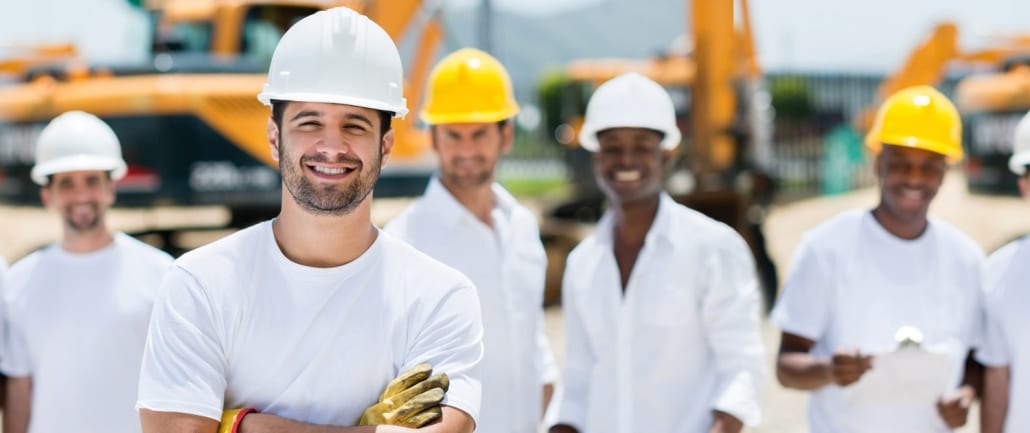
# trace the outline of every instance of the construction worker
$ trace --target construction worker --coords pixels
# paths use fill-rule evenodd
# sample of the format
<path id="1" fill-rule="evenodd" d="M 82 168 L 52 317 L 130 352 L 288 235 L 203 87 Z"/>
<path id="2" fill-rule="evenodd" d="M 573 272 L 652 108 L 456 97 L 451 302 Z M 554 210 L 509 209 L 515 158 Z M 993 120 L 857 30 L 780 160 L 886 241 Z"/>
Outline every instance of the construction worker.
<path id="1" fill-rule="evenodd" d="M 277 159 L 282 176 L 281 213 L 276 217 L 181 256 L 166 279 L 154 312 L 141 374 L 138 403 L 144 432 L 235 432 L 290 431 L 323 432 L 373 431 L 356 425 L 391 424 L 375 428 L 375 432 L 402 431 L 431 423 L 433 432 L 472 432 L 478 415 L 480 387 L 476 369 L 482 354 L 482 328 L 476 289 L 467 278 L 378 229 L 371 222 L 371 194 L 394 143 L 390 117 L 403 117 L 407 111 L 401 90 L 403 75 L 399 53 L 389 35 L 376 23 L 350 9 L 339 7 L 315 13 L 297 22 L 283 35 L 273 54 L 267 82 L 258 99 L 273 108 L 266 129 L 273 159 Z M 446 375 L 431 376 L 423 363 Z"/>
<path id="2" fill-rule="evenodd" d="M 41 187 L 42 204 L 60 216 L 62 232 L 60 241 L 43 248 L 16 262 L 7 273 L 3 294 L 5 338 L 0 368 L 7 377 L 3 423 L 3 432 L 140 432 L 140 426 L 133 406 L 150 315 L 162 278 L 173 262 L 171 256 L 124 234 L 110 231 L 105 214 L 115 201 L 115 182 L 127 173 L 117 136 L 107 124 L 93 115 L 75 110 L 56 117 L 42 130 L 36 145 L 35 163 L 30 178 Z"/>
<path id="3" fill-rule="evenodd" d="M 759 294 L 754 262 L 746 243 L 731 228 L 677 203 L 662 190 L 663 180 L 680 140 L 673 103 L 666 90 L 653 81 L 633 72 L 616 77 L 600 86 L 589 101 L 578 141 L 593 154 L 594 174 L 610 205 L 594 232 L 569 254 L 563 281 L 563 310 L 566 323 L 566 360 L 562 370 L 563 392 L 553 433 L 710 432 L 740 432 L 743 424 L 756 425 L 760 418 L 759 388 L 762 382 L 763 349 L 759 332 Z"/>
<path id="4" fill-rule="evenodd" d="M 782 293 L 771 318 L 783 330 L 777 365 L 777 378 L 785 387 L 812 391 L 808 414 L 811 433 L 892 432 L 946 432 L 965 424 L 970 401 L 975 397 L 976 370 L 963 368 L 979 331 L 983 252 L 972 240 L 947 223 L 927 216 L 928 208 L 942 183 L 949 165 L 962 160 L 961 123 L 957 110 L 945 96 L 929 86 L 906 88 L 889 97 L 882 105 L 864 143 L 875 157 L 874 168 L 879 180 L 879 203 L 873 210 L 850 210 L 825 222 L 803 235 Z M 905 407 L 857 402 L 854 385 L 876 364 L 876 356 L 899 349 L 898 337 L 907 336 L 913 327 L 916 334 L 909 341 L 921 342 L 923 351 L 945 356 L 947 391 L 936 401 L 904 402 Z M 892 391 L 897 394 L 922 392 L 905 388 Z"/>
<path id="5" fill-rule="evenodd" d="M 1025 235 L 999 249 L 988 258 L 985 270 L 985 286 L 986 292 L 985 307 L 986 321 L 984 341 L 976 353 L 977 360 L 986 366 L 984 378 L 984 393 L 981 408 L 981 433 L 994 433 L 1030 431 L 1030 400 L 1026 393 L 1030 388 L 1030 380 L 1026 377 L 1030 369 L 1030 359 L 1023 350 L 1030 348 L 1030 339 L 1026 336 L 1027 322 L 1024 309 L 1030 304 L 1030 297 L 1026 292 L 1027 261 L 1030 256 L 1030 241 Z M 1027 113 L 1016 126 L 1013 143 L 1013 153 L 1009 160 L 1009 169 L 1019 177 L 1018 184 L 1023 200 L 1030 200 L 1030 176 L 1027 169 L 1030 164 L 1030 113 Z"/>
<path id="6" fill-rule="evenodd" d="M 461 49 L 441 60 L 431 72 L 426 103 L 421 113 L 422 120 L 431 127 L 432 143 L 439 159 L 440 173 L 431 179 L 424 195 L 390 222 L 384 229 L 401 237 L 420 250 L 467 275 L 478 289 L 484 328 L 484 355 L 480 370 L 483 393 L 478 432 L 536 432 L 557 378 L 557 370 L 544 329 L 542 304 L 547 260 L 535 216 L 494 180 L 498 160 L 511 148 L 514 137 L 513 118 L 519 111 L 507 71 L 495 58 L 477 49 Z"/>

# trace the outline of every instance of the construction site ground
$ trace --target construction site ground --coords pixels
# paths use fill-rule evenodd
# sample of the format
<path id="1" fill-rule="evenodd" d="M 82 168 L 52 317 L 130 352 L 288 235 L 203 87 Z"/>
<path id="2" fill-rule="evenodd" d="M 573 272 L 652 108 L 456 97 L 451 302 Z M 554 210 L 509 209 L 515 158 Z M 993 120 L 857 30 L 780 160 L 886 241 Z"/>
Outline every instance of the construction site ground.
<path id="1" fill-rule="evenodd" d="M 1030 204 L 1013 197 L 1000 197 L 968 194 L 961 172 L 955 171 L 949 174 L 931 209 L 931 214 L 955 225 L 973 238 L 988 252 L 1025 233 L 1030 233 Z M 765 224 L 769 253 L 777 265 L 781 279 L 786 275 L 793 250 L 802 234 L 811 227 L 844 210 L 856 208 L 870 208 L 877 203 L 877 191 L 873 187 L 837 196 L 809 199 L 772 207 Z M 778 331 L 763 319 L 763 330 L 768 368 L 763 391 L 764 419 L 762 426 L 748 431 L 766 433 L 805 433 L 805 411 L 807 398 L 806 393 L 784 389 L 776 381 L 773 372 L 774 354 L 779 342 Z M 10 262 L 59 237 L 60 224 L 56 216 L 37 207 L 18 207 L 0 206 L 0 255 Z M 133 232 L 148 228 L 215 225 L 227 223 L 229 216 L 226 210 L 216 207 L 211 208 L 114 209 L 109 218 L 112 227 L 120 231 Z M 547 330 L 559 361 L 563 359 L 564 333 L 560 306 L 546 309 Z M 382 223 L 404 208 L 410 200 L 378 200 L 373 210 L 376 223 Z M 199 245 L 230 233 L 226 229 L 186 234 L 181 243 Z M 975 421 L 958 431 L 964 433 L 979 432 L 975 422 L 979 413 L 974 409 L 970 419 Z M 529 200 L 529 206 L 544 207 Z"/>

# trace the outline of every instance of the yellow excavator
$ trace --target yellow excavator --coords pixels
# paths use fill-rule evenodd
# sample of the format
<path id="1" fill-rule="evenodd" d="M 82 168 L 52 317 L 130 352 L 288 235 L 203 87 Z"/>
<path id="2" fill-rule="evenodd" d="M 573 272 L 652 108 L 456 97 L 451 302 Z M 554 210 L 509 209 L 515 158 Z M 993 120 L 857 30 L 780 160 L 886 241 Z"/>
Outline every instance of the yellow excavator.
<path id="1" fill-rule="evenodd" d="M 692 0 L 687 3 L 692 38 L 659 57 L 647 59 L 587 59 L 570 62 L 561 75 L 544 84 L 552 89 L 541 93 L 554 95 L 559 107 L 543 101 L 549 127 L 554 129 L 557 140 L 570 147 L 566 157 L 574 186 L 573 200 L 555 209 L 542 227 L 544 239 L 557 244 L 574 244 L 574 239 L 561 242 L 568 232 L 565 221 L 570 219 L 593 220 L 599 217 L 603 206 L 602 197 L 593 180 L 589 154 L 575 143 L 589 93 L 604 81 L 626 72 L 639 72 L 665 86 L 673 97 L 686 141 L 669 184 L 669 190 L 675 199 L 737 229 L 749 243 L 758 263 L 766 297 L 770 302 L 776 291 L 777 278 L 775 268 L 766 251 L 761 226 L 765 208 L 771 202 L 772 179 L 764 173 L 771 158 L 772 118 L 769 96 L 764 87 L 763 73 L 757 60 L 752 34 L 747 0 L 725 1 Z M 561 254 L 550 254 L 550 260 L 562 260 Z M 552 301 L 557 294 L 548 293 Z"/>
<path id="2" fill-rule="evenodd" d="M 120 204 L 132 206 L 226 205 L 232 213 L 231 227 L 239 227 L 278 213 L 280 179 L 268 150 L 264 126 L 270 112 L 255 99 L 266 79 L 267 66 L 279 37 L 296 21 L 319 10 L 340 5 L 350 6 L 378 22 L 399 44 L 407 36 L 417 43 L 412 58 L 404 59 L 408 71 L 405 93 L 411 106 L 418 106 L 425 80 L 442 33 L 433 10 L 426 10 L 420 0 L 327 1 L 323 0 L 156 0 L 147 4 L 153 23 L 152 61 L 142 65 L 89 65 L 80 61 L 11 65 L 19 82 L 0 87 L 0 199 L 19 204 L 38 204 L 38 190 L 29 179 L 36 138 L 47 121 L 67 110 L 83 110 L 97 115 L 109 123 L 121 140 L 129 174 L 118 184 Z M 420 194 L 434 166 L 427 136 L 415 125 L 417 115 L 394 121 L 397 139 L 390 165 L 383 170 L 376 196 Z"/>
<path id="3" fill-rule="evenodd" d="M 11 45 L 7 46 L 0 44 L 0 85 L 20 81 L 27 70 L 47 65 L 65 64 L 78 59 L 77 51 L 74 45 L 68 44 Z"/>
<path id="4" fill-rule="evenodd" d="M 978 192 L 995 193 L 1018 193 L 1015 179 L 1007 167 L 1008 156 L 1011 152 L 1011 138 L 1016 125 L 1024 113 L 1030 109 L 1030 34 L 995 37 L 988 48 L 977 50 L 963 50 L 958 43 L 958 28 L 954 23 L 944 22 L 934 27 L 930 35 L 913 49 L 901 67 L 882 82 L 877 91 L 875 101 L 856 120 L 857 129 L 864 133 L 871 126 L 877 107 L 886 97 L 903 88 L 916 85 L 938 85 L 949 71 L 961 73 L 955 89 L 954 98 L 956 105 L 963 117 L 963 141 L 966 153 L 964 168 L 970 189 Z"/>

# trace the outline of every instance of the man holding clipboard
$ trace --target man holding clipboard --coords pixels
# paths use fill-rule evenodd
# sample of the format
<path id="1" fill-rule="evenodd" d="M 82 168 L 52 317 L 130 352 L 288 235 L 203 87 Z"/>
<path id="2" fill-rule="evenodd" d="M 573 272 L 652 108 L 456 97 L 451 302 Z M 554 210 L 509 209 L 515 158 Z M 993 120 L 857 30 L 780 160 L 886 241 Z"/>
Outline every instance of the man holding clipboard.
<path id="1" fill-rule="evenodd" d="M 812 391 L 808 416 L 811 433 L 896 432 L 947 432 L 965 423 L 969 405 L 975 396 L 976 371 L 963 368 L 979 333 L 981 314 L 981 278 L 984 256 L 978 245 L 949 224 L 927 217 L 928 208 L 942 183 L 949 165 L 962 160 L 961 125 L 957 110 L 945 96 L 929 86 L 903 89 L 884 101 L 865 143 L 875 158 L 874 167 L 879 180 L 880 202 L 873 210 L 852 210 L 837 216 L 806 233 L 796 251 L 791 270 L 771 318 L 783 331 L 777 366 L 777 379 L 786 387 Z M 919 331 L 902 333 L 919 339 L 919 348 L 899 347 L 897 336 L 904 329 Z"/>

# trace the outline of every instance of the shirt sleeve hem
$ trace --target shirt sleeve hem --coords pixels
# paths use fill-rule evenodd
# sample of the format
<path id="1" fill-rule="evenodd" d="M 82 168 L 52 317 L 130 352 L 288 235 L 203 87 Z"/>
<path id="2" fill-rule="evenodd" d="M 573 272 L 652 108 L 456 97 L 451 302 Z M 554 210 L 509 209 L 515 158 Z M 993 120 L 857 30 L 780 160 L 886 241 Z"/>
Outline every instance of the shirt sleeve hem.
<path id="1" fill-rule="evenodd" d="M 136 410 L 145 409 L 158 412 L 173 412 L 199 416 L 216 420 L 221 422 L 222 413 L 222 409 L 215 409 L 209 406 L 200 405 L 195 403 L 189 403 L 177 401 L 159 400 L 139 400 L 136 405 Z"/>
<path id="2" fill-rule="evenodd" d="M 793 334 L 816 342 L 818 339 L 818 332 L 807 329 L 803 326 L 798 326 L 797 324 L 791 323 L 787 320 L 782 320 L 781 318 L 773 316 L 770 321 L 776 326 L 780 328 L 782 332 Z"/>
<path id="3" fill-rule="evenodd" d="M 32 375 L 32 373 L 29 369 L 23 368 L 11 367 L 8 365 L 0 365 L 0 370 L 5 376 L 10 377 L 28 377 Z"/>
<path id="4" fill-rule="evenodd" d="M 1005 366 L 1010 365 L 1010 361 L 1002 356 L 994 356 L 993 354 L 985 353 L 977 350 L 974 354 L 974 359 L 978 362 L 988 367 L 1001 367 Z"/>
<path id="5" fill-rule="evenodd" d="M 477 425 L 479 424 L 479 415 L 478 410 L 473 410 L 474 405 L 467 401 L 460 399 L 452 398 L 449 396 L 442 404 L 459 410 L 470 416 Z"/>

